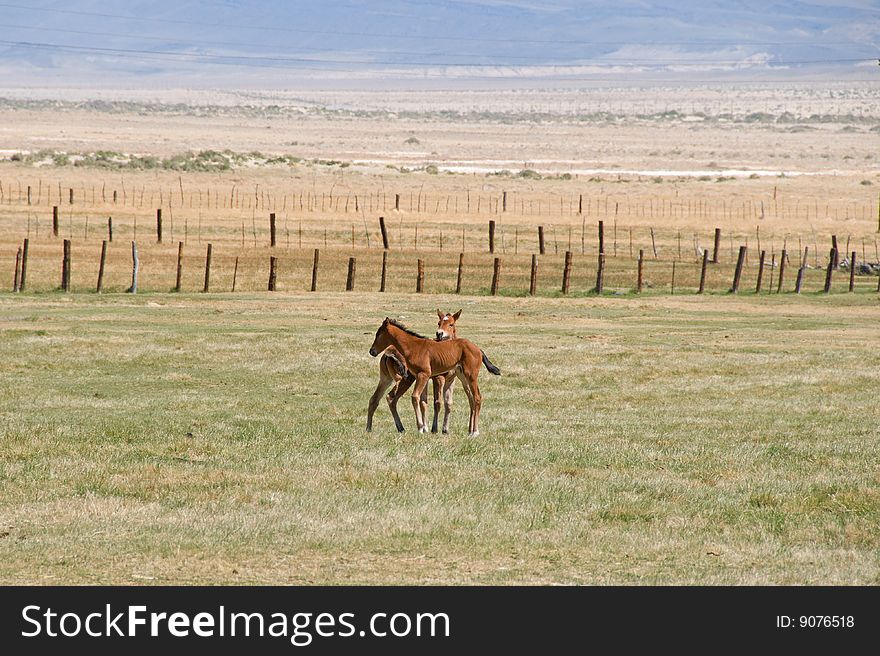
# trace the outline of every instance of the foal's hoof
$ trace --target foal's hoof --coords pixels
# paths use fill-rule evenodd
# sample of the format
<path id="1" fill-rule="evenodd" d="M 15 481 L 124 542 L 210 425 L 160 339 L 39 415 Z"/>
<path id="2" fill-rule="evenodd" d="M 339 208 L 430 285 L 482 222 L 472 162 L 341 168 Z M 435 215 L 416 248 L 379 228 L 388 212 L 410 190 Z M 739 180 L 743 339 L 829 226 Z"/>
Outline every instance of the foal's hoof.
<path id="1" fill-rule="evenodd" d="M 403 427 L 398 427 L 397 430 L 398 433 L 403 433 L 405 432 L 405 428 Z"/>
<path id="2" fill-rule="evenodd" d="M 446 429 L 444 429 L 443 431 L 442 429 L 442 434 L 446 435 L 450 432 Z"/>
<path id="3" fill-rule="evenodd" d="M 479 432 L 478 430 L 469 433 L 469 437 L 475 437 L 479 436 Z"/>
<path id="4" fill-rule="evenodd" d="M 430 430 L 426 427 L 422 427 L 419 431 L 421 433 L 428 433 L 429 431 Z"/>

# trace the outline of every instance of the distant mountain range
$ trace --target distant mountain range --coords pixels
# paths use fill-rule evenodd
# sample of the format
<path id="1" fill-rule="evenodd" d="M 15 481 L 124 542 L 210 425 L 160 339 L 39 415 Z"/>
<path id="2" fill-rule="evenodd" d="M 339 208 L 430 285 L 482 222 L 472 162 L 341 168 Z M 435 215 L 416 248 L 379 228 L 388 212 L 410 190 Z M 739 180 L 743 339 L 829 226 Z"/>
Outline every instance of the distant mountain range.
<path id="1" fill-rule="evenodd" d="M 0 3 L 0 73 L 7 84 L 174 84 L 219 86 L 246 83 L 287 86 L 297 81 L 318 85 L 382 79 L 441 84 L 456 80 L 573 82 L 600 79 L 640 80 L 651 77 L 724 78 L 813 75 L 880 78 L 876 60 L 880 55 L 880 4 L 876 1 L 655 1 L 621 0 L 614 2 L 559 0 L 354 0 L 250 1 L 158 0 L 111 3 L 89 0 L 25 2 Z"/>

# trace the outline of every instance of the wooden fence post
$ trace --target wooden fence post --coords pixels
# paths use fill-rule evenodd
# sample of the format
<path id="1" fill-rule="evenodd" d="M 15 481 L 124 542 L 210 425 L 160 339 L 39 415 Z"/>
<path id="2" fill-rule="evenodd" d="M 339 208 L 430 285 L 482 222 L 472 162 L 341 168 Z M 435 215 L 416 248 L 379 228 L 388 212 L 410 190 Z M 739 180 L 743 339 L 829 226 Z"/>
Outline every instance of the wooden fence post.
<path id="1" fill-rule="evenodd" d="M 544 230 L 543 226 L 539 224 L 538 229 L 539 251 L 541 255 L 545 255 L 545 249 Z"/>
<path id="2" fill-rule="evenodd" d="M 741 277 L 743 267 L 747 250 L 747 246 L 740 246 L 732 285 L 729 293 L 737 293 L 739 288 Z"/>
<path id="3" fill-rule="evenodd" d="M 783 279 L 784 275 L 787 256 L 786 248 L 781 251 L 780 268 L 778 279 L 777 290 L 776 289 L 777 294 L 780 293 L 783 285 Z M 772 289 L 772 275 L 771 277 L 771 291 Z"/>
<path id="4" fill-rule="evenodd" d="M 212 257 L 212 244 L 208 242 L 206 253 L 205 269 L 203 293 L 209 293 L 210 273 Z"/>
<path id="5" fill-rule="evenodd" d="M 53 237 L 58 237 L 59 226 L 58 205 L 54 206 L 53 205 L 52 227 L 53 233 Z"/>
<path id="6" fill-rule="evenodd" d="M 22 248 L 19 246 L 17 250 L 16 256 L 14 277 L 13 292 L 18 292 L 19 288 L 21 268 Z"/>
<path id="7" fill-rule="evenodd" d="M 26 285 L 26 280 L 29 245 L 29 239 L 25 238 L 23 243 L 21 265 L 21 272 L 19 282 L 18 291 L 21 292 L 25 291 Z"/>
<path id="8" fill-rule="evenodd" d="M 709 253 L 707 248 L 703 252 L 700 280 L 698 294 L 703 294 L 705 289 L 706 276 Z"/>
<path id="9" fill-rule="evenodd" d="M 74 201 L 74 192 L 73 188 L 69 188 L 69 204 L 73 205 Z"/>
<path id="10" fill-rule="evenodd" d="M 641 293 L 643 289 L 643 280 L 644 258 L 644 249 L 639 249 L 639 253 L 637 267 L 637 293 Z"/>
<path id="11" fill-rule="evenodd" d="M 493 264 L 493 274 L 491 288 L 491 295 L 495 296 L 497 293 L 499 283 L 500 271 L 500 258 L 496 257 Z"/>
<path id="12" fill-rule="evenodd" d="M 312 271 L 311 288 L 310 288 L 312 292 L 315 292 L 317 288 L 317 280 L 319 260 L 319 249 L 315 247 L 314 252 L 313 267 Z"/>
<path id="13" fill-rule="evenodd" d="M 570 277 L 572 262 L 572 254 L 570 251 L 565 251 L 562 287 L 562 294 L 568 294 L 570 286 Z"/>
<path id="14" fill-rule="evenodd" d="M 113 240 L 113 230 L 112 217 L 108 217 L 108 241 L 112 242 Z"/>
<path id="15" fill-rule="evenodd" d="M 537 254 L 532 254 L 531 264 L 530 283 L 529 294 L 534 297 L 536 293 L 537 275 Z"/>
<path id="16" fill-rule="evenodd" d="M 69 292 L 70 282 L 70 270 L 71 248 L 71 244 L 70 239 L 63 239 L 62 273 L 61 289 L 65 292 Z"/>
<path id="17" fill-rule="evenodd" d="M 830 293 L 830 291 L 832 280 L 832 272 L 834 268 L 834 265 L 837 260 L 836 248 L 832 248 L 829 255 L 829 260 L 827 268 L 825 282 L 823 290 L 824 293 Z"/>
<path id="18" fill-rule="evenodd" d="M 348 264 L 348 270 L 346 284 L 346 291 L 354 291 L 356 268 L 356 257 L 350 257 Z"/>
<path id="19" fill-rule="evenodd" d="M 132 259 L 132 278 L 131 285 L 126 292 L 136 294 L 137 292 L 139 267 L 139 259 L 136 241 L 131 241 Z"/>
<path id="20" fill-rule="evenodd" d="M 382 263 L 380 285 L 379 292 L 385 292 L 386 283 L 387 261 L 387 250 L 383 250 Z"/>
<path id="21" fill-rule="evenodd" d="M 838 243 L 836 235 L 832 235 L 832 248 L 834 252 L 834 257 L 833 266 L 836 270 L 839 266 L 838 249 Z"/>
<path id="22" fill-rule="evenodd" d="M 507 210 L 507 191 L 503 191 L 502 194 L 502 212 L 506 212 Z"/>
<path id="23" fill-rule="evenodd" d="M 234 268 L 232 286 L 231 292 L 235 292 L 236 290 L 237 278 L 237 274 L 239 259 L 237 255 L 234 264 Z"/>
<path id="24" fill-rule="evenodd" d="M 719 255 L 721 236 L 721 228 L 715 228 L 714 243 L 712 262 L 714 264 L 719 263 Z"/>
<path id="25" fill-rule="evenodd" d="M 96 287 L 96 293 L 102 293 L 103 283 L 108 240 L 102 240 L 102 246 L 99 264 L 98 277 Z"/>
<path id="26" fill-rule="evenodd" d="M 850 264 L 849 287 L 849 292 L 854 292 L 854 281 L 855 271 L 856 251 L 852 251 L 851 254 Z"/>
<path id="27" fill-rule="evenodd" d="M 424 261 L 421 259 L 417 259 L 417 272 L 416 289 L 416 293 L 423 293 L 424 275 Z"/>
<path id="28" fill-rule="evenodd" d="M 459 256 L 458 268 L 457 277 L 456 288 L 455 293 L 457 294 L 461 293 L 462 277 L 463 273 L 464 257 L 464 252 L 461 252 Z"/>
<path id="29" fill-rule="evenodd" d="M 270 226 L 270 247 L 276 247 L 276 215 L 273 211 L 269 214 Z"/>
<path id="30" fill-rule="evenodd" d="M 757 294 L 760 293 L 761 289 L 764 270 L 765 258 L 765 251 L 761 249 L 759 259 L 759 269 L 757 279 L 756 289 L 755 293 Z M 771 287 L 772 285 L 772 270 L 771 272 Z"/>
<path id="31" fill-rule="evenodd" d="M 489 253 L 494 253 L 495 222 L 494 220 L 489 220 Z"/>
<path id="32" fill-rule="evenodd" d="M 268 291 L 272 292 L 276 291 L 277 260 L 277 257 L 273 256 L 270 256 L 270 264 L 268 284 Z"/>
<path id="33" fill-rule="evenodd" d="M 597 280 L 596 281 L 595 293 L 599 295 L 603 294 L 604 281 L 605 253 L 600 251 L 598 258 Z"/>
<path id="34" fill-rule="evenodd" d="M 598 239 L 599 253 L 604 255 L 604 223 L 601 219 L 598 222 Z"/>
<path id="35" fill-rule="evenodd" d="M 178 246 L 177 260 L 176 273 L 176 281 L 174 291 L 179 292 L 181 291 L 182 277 L 182 271 L 183 253 L 184 243 L 179 241 Z"/>
<path id="36" fill-rule="evenodd" d="M 801 265 L 798 270 L 796 278 L 795 290 L 794 290 L 796 294 L 800 294 L 802 286 L 805 268 L 805 265 Z"/>
<path id="37" fill-rule="evenodd" d="M 387 231 L 384 217 L 380 215 L 379 220 L 380 228 L 383 244 L 383 248 L 388 251 L 389 248 L 389 244 Z"/>
<path id="38" fill-rule="evenodd" d="M 162 211 L 159 207 L 156 212 L 156 219 L 157 241 L 158 243 L 162 243 Z"/>

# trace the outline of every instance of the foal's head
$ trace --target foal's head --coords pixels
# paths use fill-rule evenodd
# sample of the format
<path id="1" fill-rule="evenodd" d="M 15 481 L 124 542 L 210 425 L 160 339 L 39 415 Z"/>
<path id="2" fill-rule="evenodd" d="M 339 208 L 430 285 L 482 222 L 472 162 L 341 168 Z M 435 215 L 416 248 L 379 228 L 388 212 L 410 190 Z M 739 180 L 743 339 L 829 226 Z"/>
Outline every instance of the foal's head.
<path id="1" fill-rule="evenodd" d="M 390 344 L 387 328 L 390 320 L 387 316 L 377 330 L 375 336 L 374 341 L 369 351 L 369 354 L 374 357 L 383 352 Z"/>
<path id="2" fill-rule="evenodd" d="M 439 319 L 436 334 L 436 341 L 443 341 L 456 338 L 456 322 L 462 311 L 460 310 L 454 314 L 443 313 L 438 308 L 437 313 Z"/>

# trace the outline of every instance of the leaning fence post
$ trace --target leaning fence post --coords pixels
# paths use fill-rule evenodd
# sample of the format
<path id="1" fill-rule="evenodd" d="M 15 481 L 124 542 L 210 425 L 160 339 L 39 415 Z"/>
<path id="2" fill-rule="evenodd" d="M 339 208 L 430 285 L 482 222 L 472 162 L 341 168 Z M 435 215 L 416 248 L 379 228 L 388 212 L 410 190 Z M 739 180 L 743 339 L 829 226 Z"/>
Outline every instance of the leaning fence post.
<path id="1" fill-rule="evenodd" d="M 268 284 L 268 291 L 274 292 L 276 289 L 277 261 L 277 257 L 273 256 L 270 256 L 270 264 Z"/>
<path id="2" fill-rule="evenodd" d="M 65 292 L 69 292 L 70 280 L 71 243 L 69 239 L 63 239 L 62 273 L 61 289 Z"/>
<path id="3" fill-rule="evenodd" d="M 838 243 L 836 235 L 832 235 L 832 241 L 833 259 L 833 266 L 836 270 L 839 266 L 838 249 Z"/>
<path id="4" fill-rule="evenodd" d="M 703 252 L 701 271 L 699 287 L 697 294 L 703 294 L 705 289 L 705 285 L 707 269 L 708 257 L 709 253 L 707 248 Z"/>
<path id="5" fill-rule="evenodd" d="M 637 293 L 641 293 L 643 289 L 643 280 L 644 258 L 644 250 L 639 248 L 639 254 L 637 266 Z"/>
<path id="6" fill-rule="evenodd" d="M 850 265 L 849 288 L 849 292 L 854 292 L 854 281 L 855 269 L 856 251 L 852 251 L 851 254 Z"/>
<path id="7" fill-rule="evenodd" d="M 495 296 L 497 293 L 499 283 L 500 271 L 500 258 L 496 257 L 493 264 L 493 274 L 491 286 L 491 295 Z"/>
<path id="8" fill-rule="evenodd" d="M 562 287 L 562 294 L 568 294 L 570 286 L 570 277 L 572 262 L 572 255 L 571 251 L 565 251 Z"/>
<path id="9" fill-rule="evenodd" d="M 747 250 L 747 246 L 740 246 L 732 286 L 729 293 L 737 293 L 739 288 L 741 277 L 743 267 Z"/>
<path id="10" fill-rule="evenodd" d="M 346 291 L 353 291 L 355 283 L 356 263 L 356 257 L 350 257 L 348 264 L 348 271 L 346 285 Z"/>
<path id="11" fill-rule="evenodd" d="M 236 256 L 234 264 L 234 268 L 232 286 L 231 292 L 236 292 L 237 274 L 238 268 L 239 258 L 240 257 Z"/>
<path id="12" fill-rule="evenodd" d="M 464 258 L 464 254 L 462 251 L 459 256 L 458 268 L 457 277 L 456 288 L 455 293 L 457 294 L 461 293 L 462 278 L 463 272 Z"/>
<path id="13" fill-rule="evenodd" d="M 132 257 L 132 280 L 131 285 L 127 291 L 128 293 L 137 294 L 139 263 L 138 253 L 136 241 L 131 241 Z"/>
<path id="14" fill-rule="evenodd" d="M 595 293 L 599 295 L 603 294 L 604 282 L 604 278 L 605 256 L 604 252 L 600 251 L 598 258 L 597 280 L 596 282 Z M 601 238 L 600 240 L 600 248 L 601 246 Z"/>
<path id="15" fill-rule="evenodd" d="M 832 272 L 834 268 L 834 265 L 837 260 L 836 248 L 832 248 L 829 255 L 829 262 L 827 268 L 825 282 L 823 290 L 824 293 L 830 293 L 831 284 L 832 280 Z"/>
<path id="16" fill-rule="evenodd" d="M 19 287 L 21 268 L 22 248 L 19 246 L 17 250 L 16 256 L 14 277 L 13 292 L 19 292 Z"/>
<path id="17" fill-rule="evenodd" d="M 529 294 L 534 297 L 536 293 L 537 275 L 537 255 L 532 253 L 531 266 L 530 283 Z"/>
<path id="18" fill-rule="evenodd" d="M 781 250 L 780 268 L 776 293 L 780 293 L 783 285 L 783 280 L 787 255 L 786 249 Z M 771 291 L 772 289 L 772 275 L 771 277 Z"/>
<path id="19" fill-rule="evenodd" d="M 380 285 L 379 292 L 385 292 L 386 283 L 387 261 L 387 250 L 383 250 L 382 263 Z"/>
<path id="20" fill-rule="evenodd" d="M 383 248 L 388 251 L 389 248 L 389 244 L 385 220 L 384 216 L 380 216 L 379 219 L 380 228 L 383 244 Z"/>
<path id="21" fill-rule="evenodd" d="M 800 294 L 802 286 L 804 274 L 804 269 L 805 271 L 804 265 L 800 265 L 796 278 L 795 290 L 794 290 L 796 294 Z"/>
<path id="22" fill-rule="evenodd" d="M 211 263 L 212 257 L 212 245 L 210 242 L 207 246 L 205 266 L 204 284 L 203 289 L 203 293 L 209 292 L 210 274 Z"/>
<path id="23" fill-rule="evenodd" d="M 183 250 L 184 246 L 184 242 L 179 242 L 178 245 L 177 263 L 176 270 L 176 282 L 174 290 L 176 292 L 181 292 L 182 274 Z"/>
<path id="24" fill-rule="evenodd" d="M 765 258 L 765 250 L 761 250 L 759 260 L 759 267 L 757 279 L 756 289 L 755 293 L 757 294 L 760 293 L 761 289 L 764 270 Z"/>
<path id="25" fill-rule="evenodd" d="M 99 264 L 98 277 L 96 287 L 96 293 L 102 293 L 107 248 L 108 240 L 102 240 L 102 246 Z"/>

